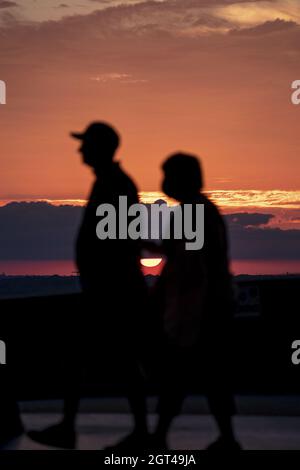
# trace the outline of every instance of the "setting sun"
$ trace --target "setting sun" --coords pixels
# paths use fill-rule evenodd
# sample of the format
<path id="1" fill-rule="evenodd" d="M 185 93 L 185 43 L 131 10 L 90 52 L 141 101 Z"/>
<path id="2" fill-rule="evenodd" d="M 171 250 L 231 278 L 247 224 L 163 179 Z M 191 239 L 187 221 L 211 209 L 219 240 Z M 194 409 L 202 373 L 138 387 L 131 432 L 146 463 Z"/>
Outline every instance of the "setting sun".
<path id="1" fill-rule="evenodd" d="M 141 263 L 144 267 L 148 267 L 148 268 L 152 267 L 156 267 L 159 266 L 162 261 L 162 258 L 143 258 L 142 260 L 141 258 Z"/>

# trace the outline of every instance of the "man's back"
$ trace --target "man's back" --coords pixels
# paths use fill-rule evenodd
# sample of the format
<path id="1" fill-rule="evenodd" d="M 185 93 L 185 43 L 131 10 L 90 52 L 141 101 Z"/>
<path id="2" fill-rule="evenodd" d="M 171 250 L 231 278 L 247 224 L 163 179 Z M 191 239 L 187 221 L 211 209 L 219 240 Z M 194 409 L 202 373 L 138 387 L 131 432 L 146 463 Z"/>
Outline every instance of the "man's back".
<path id="1" fill-rule="evenodd" d="M 126 196 L 128 207 L 132 204 L 138 203 L 138 197 L 137 190 L 133 182 L 123 171 L 117 163 L 113 163 L 108 171 L 106 171 L 102 178 L 97 178 L 92 189 L 91 194 L 84 215 L 77 241 L 76 250 L 76 259 L 82 283 L 84 289 L 99 290 L 102 286 L 111 287 L 115 285 L 127 287 L 132 283 L 134 284 L 140 278 L 141 274 L 139 262 L 140 248 L 139 242 L 128 239 L 122 240 L 118 239 L 119 201 L 119 196 Z M 97 238 L 96 227 L 100 219 L 96 215 L 97 207 L 102 204 L 110 204 L 114 207 L 116 212 L 117 232 L 117 238 L 101 240 Z"/>
<path id="2" fill-rule="evenodd" d="M 226 228 L 222 217 L 218 209 L 205 195 L 201 194 L 197 203 L 204 204 L 204 234 L 205 240 L 203 248 L 203 254 L 207 275 L 207 280 L 208 294 L 207 292 L 208 309 L 213 308 L 218 305 L 223 304 L 223 308 L 227 308 L 231 305 L 232 299 L 231 276 L 229 267 L 228 252 L 228 246 Z"/>

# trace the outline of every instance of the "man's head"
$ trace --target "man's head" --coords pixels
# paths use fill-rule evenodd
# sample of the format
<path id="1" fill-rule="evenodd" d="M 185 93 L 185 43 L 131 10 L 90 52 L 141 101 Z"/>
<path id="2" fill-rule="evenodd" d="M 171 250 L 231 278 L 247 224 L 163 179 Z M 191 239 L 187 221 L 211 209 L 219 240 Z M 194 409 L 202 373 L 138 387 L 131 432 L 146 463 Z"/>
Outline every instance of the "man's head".
<path id="1" fill-rule="evenodd" d="M 108 124 L 104 122 L 94 122 L 89 125 L 83 133 L 71 133 L 71 136 L 81 141 L 81 145 L 78 151 L 82 154 L 84 163 L 92 167 L 97 170 L 107 166 L 112 162 L 116 151 L 120 143 L 120 137 L 116 130 Z"/>
<path id="2" fill-rule="evenodd" d="M 203 186 L 203 179 L 201 167 L 199 159 L 195 156 L 182 153 L 176 153 L 167 158 L 162 167 L 164 173 L 164 177 L 162 185 L 162 189 L 168 196 L 178 200 L 179 201 L 184 201 L 192 198 L 200 192 Z"/>

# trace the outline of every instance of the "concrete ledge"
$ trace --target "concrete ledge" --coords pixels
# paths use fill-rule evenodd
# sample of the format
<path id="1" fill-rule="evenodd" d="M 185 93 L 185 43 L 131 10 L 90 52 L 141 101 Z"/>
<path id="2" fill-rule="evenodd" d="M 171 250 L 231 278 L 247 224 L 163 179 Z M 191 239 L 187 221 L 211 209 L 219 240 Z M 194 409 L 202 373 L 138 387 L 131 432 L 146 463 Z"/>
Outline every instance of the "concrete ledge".
<path id="1" fill-rule="evenodd" d="M 271 416 L 300 416 L 300 396 L 291 395 L 261 396 L 245 396 L 237 395 L 236 400 L 238 414 L 242 415 Z M 81 403 L 80 412 L 85 413 L 116 413 L 121 414 L 129 412 L 128 404 L 126 398 L 114 397 L 103 397 L 99 398 L 88 398 L 82 399 Z M 41 401 L 24 401 L 20 403 L 20 408 L 23 413 L 60 413 L 62 410 L 62 400 L 45 400 Z M 209 411 L 205 396 L 189 396 L 186 401 L 183 410 L 183 414 L 193 415 L 194 414 L 209 414 Z M 148 401 L 149 413 L 155 412 L 156 402 L 156 398 L 150 398 Z"/>

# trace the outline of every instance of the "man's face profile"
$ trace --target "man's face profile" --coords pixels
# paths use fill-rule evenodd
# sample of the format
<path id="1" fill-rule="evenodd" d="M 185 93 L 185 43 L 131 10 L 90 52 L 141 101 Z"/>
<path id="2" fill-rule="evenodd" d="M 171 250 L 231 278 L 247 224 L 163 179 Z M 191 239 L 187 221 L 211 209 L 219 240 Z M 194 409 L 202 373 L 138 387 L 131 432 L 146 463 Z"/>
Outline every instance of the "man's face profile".
<path id="1" fill-rule="evenodd" d="M 89 166 L 93 167 L 95 166 L 96 156 L 95 145 L 93 145 L 89 142 L 85 140 L 83 140 L 81 145 L 79 149 L 79 153 L 82 155 L 82 159 L 83 163 Z"/>

